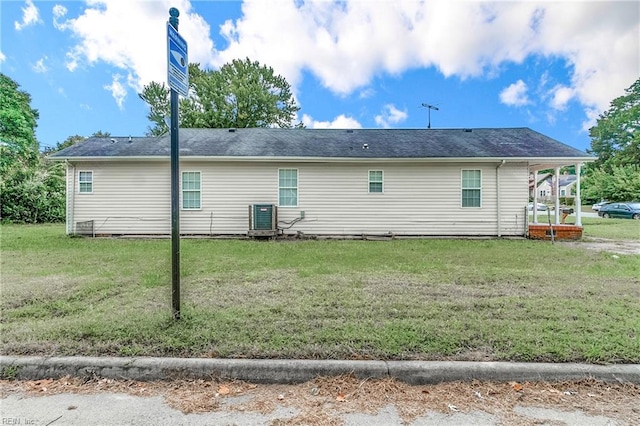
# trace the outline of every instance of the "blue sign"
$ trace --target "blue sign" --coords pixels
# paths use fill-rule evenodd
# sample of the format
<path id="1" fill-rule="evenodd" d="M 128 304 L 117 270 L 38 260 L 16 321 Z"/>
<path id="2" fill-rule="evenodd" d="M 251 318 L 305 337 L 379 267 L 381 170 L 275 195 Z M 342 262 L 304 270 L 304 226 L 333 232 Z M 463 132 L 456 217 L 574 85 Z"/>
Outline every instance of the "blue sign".
<path id="1" fill-rule="evenodd" d="M 187 43 L 184 39 L 173 26 L 167 23 L 168 69 L 168 83 L 170 88 L 175 90 L 184 97 L 187 97 L 189 84 L 188 79 L 188 48 Z"/>

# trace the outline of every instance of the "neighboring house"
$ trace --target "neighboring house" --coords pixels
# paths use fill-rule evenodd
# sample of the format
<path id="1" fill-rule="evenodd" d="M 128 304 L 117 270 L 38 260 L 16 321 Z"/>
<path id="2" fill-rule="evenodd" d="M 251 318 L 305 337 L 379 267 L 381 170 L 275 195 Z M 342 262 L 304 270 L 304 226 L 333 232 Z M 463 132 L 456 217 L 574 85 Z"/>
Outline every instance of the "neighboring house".
<path id="1" fill-rule="evenodd" d="M 544 180 L 553 175 L 550 173 L 539 173 L 536 178 L 532 172 L 529 177 L 529 195 L 530 199 L 534 199 L 534 193 L 537 189 L 540 184 L 544 182 Z M 543 197 L 539 191 L 536 197 L 540 198 Z M 535 179 L 538 182 L 534 182 Z"/>
<path id="2" fill-rule="evenodd" d="M 555 176 L 549 175 L 540 182 L 537 189 L 539 199 L 543 201 L 551 201 L 555 195 Z M 562 174 L 559 178 L 559 197 L 572 197 L 574 196 L 577 179 L 577 175 Z"/>
<path id="3" fill-rule="evenodd" d="M 340 235 L 455 236 L 518 236 L 526 233 L 529 174 L 533 171 L 593 161 L 587 154 L 527 128 L 467 129 L 253 129 L 180 129 L 180 232 L 185 235 L 248 235 L 250 205 L 271 204 L 276 206 L 279 227 L 284 234 Z M 108 235 L 169 235 L 171 228 L 170 171 L 170 135 L 159 137 L 125 138 L 91 138 L 53 154 L 50 159 L 67 161 L 67 233 L 74 234 L 87 223 L 92 223 L 92 233 Z"/>

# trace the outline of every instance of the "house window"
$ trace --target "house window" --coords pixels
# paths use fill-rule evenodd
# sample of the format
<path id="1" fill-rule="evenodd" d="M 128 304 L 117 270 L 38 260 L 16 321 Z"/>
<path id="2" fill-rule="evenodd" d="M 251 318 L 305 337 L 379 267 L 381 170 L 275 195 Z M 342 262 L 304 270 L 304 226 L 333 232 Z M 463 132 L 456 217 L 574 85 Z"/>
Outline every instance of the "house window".
<path id="1" fill-rule="evenodd" d="M 462 170 L 462 207 L 481 207 L 481 170 Z"/>
<path id="2" fill-rule="evenodd" d="M 182 172 L 182 208 L 188 210 L 197 209 L 201 208 L 201 172 Z"/>
<path id="3" fill-rule="evenodd" d="M 93 193 L 93 176 L 92 171 L 79 171 L 78 179 L 79 185 L 79 193 Z"/>
<path id="4" fill-rule="evenodd" d="M 298 204 L 298 169 L 279 169 L 279 207 L 296 207 Z"/>
<path id="5" fill-rule="evenodd" d="M 566 190 L 564 189 L 563 188 L 560 192 L 560 196 L 564 196 L 562 197 L 566 196 Z"/>
<path id="6" fill-rule="evenodd" d="M 383 193 L 383 171 L 377 171 L 371 170 L 373 171 L 369 171 L 369 193 Z"/>

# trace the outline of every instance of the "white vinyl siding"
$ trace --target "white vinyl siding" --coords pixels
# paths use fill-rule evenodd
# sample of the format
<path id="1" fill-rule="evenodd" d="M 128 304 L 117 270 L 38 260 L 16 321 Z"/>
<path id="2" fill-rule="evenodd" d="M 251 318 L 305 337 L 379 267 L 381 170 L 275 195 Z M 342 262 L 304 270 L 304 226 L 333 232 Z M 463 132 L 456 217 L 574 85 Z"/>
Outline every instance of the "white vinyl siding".
<path id="1" fill-rule="evenodd" d="M 369 170 L 369 193 L 382 193 L 384 188 L 383 187 L 383 171 L 379 170 Z"/>
<path id="2" fill-rule="evenodd" d="M 481 207 L 482 197 L 482 179 L 481 170 L 462 170 L 461 177 L 462 186 L 461 201 L 461 207 Z"/>
<path id="3" fill-rule="evenodd" d="M 93 171 L 78 171 L 78 192 L 81 193 L 89 193 L 87 194 L 93 193 Z"/>
<path id="4" fill-rule="evenodd" d="M 201 172 L 182 172 L 182 208 L 185 210 L 199 210 L 201 207 Z"/>
<path id="5" fill-rule="evenodd" d="M 279 183 L 278 189 L 279 193 L 279 199 L 278 203 L 280 207 L 296 207 L 298 204 L 298 169 L 278 169 Z"/>
<path id="6" fill-rule="evenodd" d="M 297 207 L 278 208 L 278 221 L 291 222 L 305 212 L 305 218 L 283 232 L 294 235 L 299 231 L 307 235 L 359 235 L 468 236 L 497 236 L 497 220 L 496 163 L 379 162 L 362 164 L 355 162 L 287 162 L 249 161 L 181 160 L 181 169 L 201 171 L 201 208 L 197 210 L 182 210 L 180 217 L 181 234 L 202 235 L 246 235 L 248 231 L 248 206 L 254 204 L 278 204 L 279 188 L 275 180 L 279 170 L 296 170 L 297 180 L 296 188 L 303 191 L 304 197 L 297 197 Z M 93 170 L 95 190 L 91 197 L 73 196 L 68 190 L 68 220 L 75 222 L 94 220 L 96 235 L 148 234 L 171 235 L 171 198 L 170 165 L 167 161 L 82 162 L 74 164 L 76 174 L 68 173 L 69 187 L 77 186 L 78 170 Z M 500 168 L 500 226 L 502 235 L 524 235 L 524 207 L 528 202 L 528 163 L 507 163 Z M 462 169 L 482 170 L 482 208 L 462 208 L 460 198 Z M 372 196 L 364 188 L 369 170 L 384 170 L 384 197 Z"/>

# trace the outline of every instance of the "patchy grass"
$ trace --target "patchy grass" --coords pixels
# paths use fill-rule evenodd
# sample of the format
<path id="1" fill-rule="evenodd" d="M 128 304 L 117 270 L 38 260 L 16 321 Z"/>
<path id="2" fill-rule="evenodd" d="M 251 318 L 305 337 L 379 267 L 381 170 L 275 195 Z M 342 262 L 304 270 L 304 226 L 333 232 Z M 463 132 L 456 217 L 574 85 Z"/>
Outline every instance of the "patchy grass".
<path id="1" fill-rule="evenodd" d="M 640 257 L 593 252 L 528 240 L 465 240 L 311 241 L 185 240 L 181 242 L 182 321 L 171 320 L 171 245 L 169 240 L 91 239 L 66 237 L 61 225 L 20 226 L 3 225 L 2 230 L 2 292 L 0 325 L 1 351 L 5 354 L 167 356 L 279 358 L 420 359 L 466 359 L 536 361 L 640 362 Z"/>

